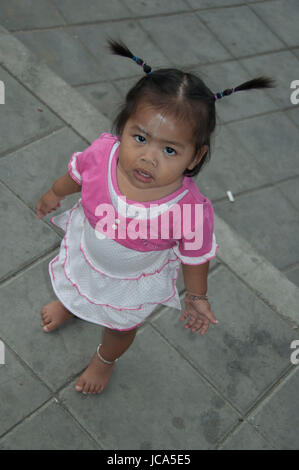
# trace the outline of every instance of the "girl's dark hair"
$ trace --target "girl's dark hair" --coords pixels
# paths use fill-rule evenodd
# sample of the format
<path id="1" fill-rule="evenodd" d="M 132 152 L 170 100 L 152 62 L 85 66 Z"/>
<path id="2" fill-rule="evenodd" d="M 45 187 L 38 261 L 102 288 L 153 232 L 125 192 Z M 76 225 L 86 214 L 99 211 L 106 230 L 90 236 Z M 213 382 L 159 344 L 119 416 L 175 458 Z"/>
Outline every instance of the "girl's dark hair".
<path id="1" fill-rule="evenodd" d="M 210 160 L 210 138 L 215 128 L 216 122 L 215 101 L 234 92 L 256 88 L 267 88 L 275 86 L 272 79 L 265 77 L 259 77 L 241 84 L 234 88 L 225 90 L 219 93 L 213 93 L 198 76 L 175 68 L 163 68 L 153 71 L 150 66 L 141 59 L 135 56 L 122 41 L 116 41 L 108 39 L 109 50 L 114 54 L 133 59 L 138 65 L 142 66 L 147 75 L 140 79 L 129 91 L 126 96 L 126 100 L 112 124 L 113 129 L 117 135 L 121 136 L 127 120 L 134 114 L 140 101 L 144 101 L 157 109 L 162 109 L 167 113 L 173 114 L 177 118 L 189 123 L 193 130 L 195 150 L 194 157 L 204 145 L 208 145 L 208 150 L 197 165 L 191 170 L 186 169 L 183 174 L 190 177 L 198 174 L 205 163 Z"/>

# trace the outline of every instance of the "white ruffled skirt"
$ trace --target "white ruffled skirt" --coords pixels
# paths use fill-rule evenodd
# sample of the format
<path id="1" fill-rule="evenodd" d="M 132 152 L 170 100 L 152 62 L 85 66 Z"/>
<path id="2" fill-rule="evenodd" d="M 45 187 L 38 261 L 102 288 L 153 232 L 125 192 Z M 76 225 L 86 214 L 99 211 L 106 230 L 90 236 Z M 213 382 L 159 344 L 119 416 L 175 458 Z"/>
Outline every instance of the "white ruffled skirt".
<path id="1" fill-rule="evenodd" d="M 80 200 L 71 209 L 51 218 L 51 222 L 65 231 L 65 235 L 61 243 L 59 254 L 49 264 L 49 272 L 55 294 L 68 310 L 81 319 L 117 330 L 129 330 L 141 325 L 160 303 L 181 310 L 181 305 L 176 286 L 177 279 L 181 262 L 172 249 L 160 251 L 142 252 L 127 248 L 109 238 L 99 239 L 85 215 Z"/>

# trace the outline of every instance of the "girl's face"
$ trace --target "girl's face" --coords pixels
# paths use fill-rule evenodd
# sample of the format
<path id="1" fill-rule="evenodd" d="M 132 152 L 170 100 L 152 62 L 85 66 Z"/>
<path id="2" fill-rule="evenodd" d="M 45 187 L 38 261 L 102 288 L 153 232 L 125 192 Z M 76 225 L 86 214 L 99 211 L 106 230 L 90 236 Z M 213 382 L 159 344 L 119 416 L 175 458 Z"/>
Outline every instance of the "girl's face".
<path id="1" fill-rule="evenodd" d="M 155 194 L 154 200 L 164 196 L 180 188 L 183 178 L 183 173 L 187 168 L 191 170 L 197 164 L 209 147 L 205 146 L 194 158 L 194 148 L 192 130 L 188 124 L 177 120 L 169 114 L 167 115 L 148 104 L 140 103 L 134 115 L 129 118 L 122 133 L 119 151 L 118 167 L 121 177 L 131 191 L 145 190 L 149 194 Z"/>

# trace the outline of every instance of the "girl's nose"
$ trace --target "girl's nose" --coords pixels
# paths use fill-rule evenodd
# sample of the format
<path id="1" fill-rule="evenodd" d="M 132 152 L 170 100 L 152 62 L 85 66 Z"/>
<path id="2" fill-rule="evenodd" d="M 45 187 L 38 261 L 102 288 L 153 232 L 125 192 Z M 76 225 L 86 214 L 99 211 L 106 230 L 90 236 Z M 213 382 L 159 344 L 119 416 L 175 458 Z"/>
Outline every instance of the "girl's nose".
<path id="1" fill-rule="evenodd" d="M 156 152 L 152 149 L 146 148 L 148 149 L 144 150 L 143 154 L 141 158 L 141 159 L 147 163 L 152 165 L 152 166 L 156 167 L 158 163 L 157 156 Z"/>

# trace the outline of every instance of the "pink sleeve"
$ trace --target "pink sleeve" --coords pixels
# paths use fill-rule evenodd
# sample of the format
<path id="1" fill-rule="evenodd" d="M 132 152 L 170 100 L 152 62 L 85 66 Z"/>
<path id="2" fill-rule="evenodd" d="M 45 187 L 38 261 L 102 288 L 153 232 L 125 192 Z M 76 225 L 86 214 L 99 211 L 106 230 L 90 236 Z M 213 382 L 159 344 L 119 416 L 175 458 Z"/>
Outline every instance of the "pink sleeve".
<path id="1" fill-rule="evenodd" d="M 202 264 L 215 257 L 218 249 L 214 232 L 214 211 L 211 203 L 208 199 L 205 203 L 190 205 L 187 212 L 183 212 L 182 237 L 173 249 L 176 254 L 183 264 L 192 265 L 197 265 Z"/>
<path id="2" fill-rule="evenodd" d="M 72 154 L 71 158 L 68 164 L 68 171 L 73 180 L 77 183 L 81 185 L 82 185 L 82 178 L 80 168 L 80 162 L 82 157 L 79 157 L 84 153 L 82 152 L 74 152 L 76 153 Z"/>
<path id="3" fill-rule="evenodd" d="M 116 139 L 112 134 L 107 133 L 103 133 L 85 149 L 81 152 L 76 152 L 72 155 L 70 160 L 68 164 L 68 171 L 73 180 L 82 186 L 82 181 L 83 173 L 93 167 L 93 166 L 105 153 L 109 149 L 111 145 Z"/>

